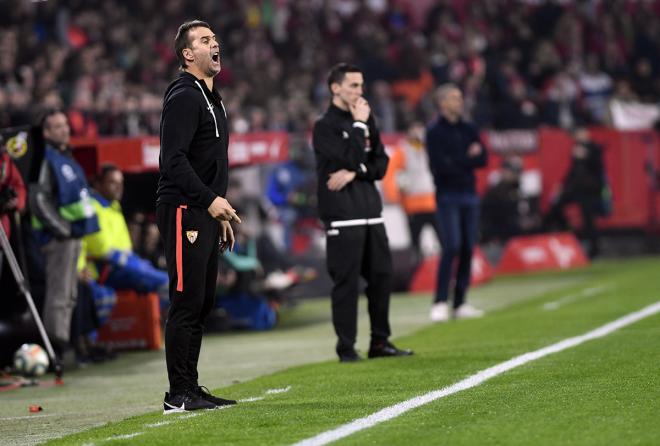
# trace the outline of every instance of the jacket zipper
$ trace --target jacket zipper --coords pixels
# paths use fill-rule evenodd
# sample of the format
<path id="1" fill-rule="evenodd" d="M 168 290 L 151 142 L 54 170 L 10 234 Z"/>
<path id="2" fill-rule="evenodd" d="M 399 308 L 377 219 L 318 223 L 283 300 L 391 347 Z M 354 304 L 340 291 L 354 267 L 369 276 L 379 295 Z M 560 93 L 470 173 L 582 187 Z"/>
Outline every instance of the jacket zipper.
<path id="1" fill-rule="evenodd" d="M 199 88 L 203 95 L 208 107 L 208 109 L 212 116 L 215 124 L 215 136 L 219 138 L 219 133 L 218 128 L 217 119 L 213 111 L 213 107 L 206 95 L 203 88 L 199 83 L 198 81 L 194 81 Z"/>

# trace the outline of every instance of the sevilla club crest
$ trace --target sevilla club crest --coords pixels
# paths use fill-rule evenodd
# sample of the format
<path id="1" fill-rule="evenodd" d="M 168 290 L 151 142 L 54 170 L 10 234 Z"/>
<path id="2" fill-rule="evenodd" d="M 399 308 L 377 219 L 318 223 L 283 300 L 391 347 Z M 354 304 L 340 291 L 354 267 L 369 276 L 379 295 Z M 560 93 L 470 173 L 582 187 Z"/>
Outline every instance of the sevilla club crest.
<path id="1" fill-rule="evenodd" d="M 196 240 L 198 235 L 198 231 L 194 230 L 190 230 L 192 231 L 186 231 L 186 235 L 190 243 L 193 244 Z"/>

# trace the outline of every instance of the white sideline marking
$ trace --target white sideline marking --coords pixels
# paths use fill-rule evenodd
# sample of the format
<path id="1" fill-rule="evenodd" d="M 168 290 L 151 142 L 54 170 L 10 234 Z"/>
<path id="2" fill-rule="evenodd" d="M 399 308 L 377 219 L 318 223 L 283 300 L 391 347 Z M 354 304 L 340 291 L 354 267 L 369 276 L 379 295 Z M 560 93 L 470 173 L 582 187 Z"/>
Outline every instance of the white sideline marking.
<path id="1" fill-rule="evenodd" d="M 263 397 L 249 397 L 247 398 L 238 400 L 238 402 L 243 403 L 259 401 L 266 399 Z"/>
<path id="2" fill-rule="evenodd" d="M 467 378 L 448 387 L 430 392 L 385 408 L 366 417 L 361 418 L 294 444 L 294 446 L 320 446 L 328 444 L 360 431 L 397 417 L 408 411 L 450 395 L 479 385 L 491 378 L 545 356 L 565 350 L 591 340 L 603 337 L 619 329 L 660 312 L 660 301 L 627 315 L 593 330 L 582 335 L 566 339 L 541 349 L 523 354 L 472 375 Z"/>
<path id="3" fill-rule="evenodd" d="M 187 419 L 202 415 L 202 411 L 197 412 L 192 412 L 179 416 L 174 420 L 167 420 L 154 423 L 145 424 L 144 427 L 149 428 L 154 428 L 170 424 L 177 420 Z M 115 436 L 106 438 L 104 441 L 109 441 L 123 439 L 129 439 L 144 434 L 141 432 Z M 274 389 L 270 389 L 265 392 L 265 394 L 276 394 L 288 392 L 291 388 L 290 385 L 284 388 Z M 241 402 L 250 402 L 263 400 L 266 397 L 249 397 L 238 401 Z M 207 410 L 203 412 L 212 412 L 212 411 L 228 409 L 234 406 L 229 405 L 227 406 L 223 406 L 213 409 Z M 23 417 L 27 419 L 31 417 Z"/>
<path id="4" fill-rule="evenodd" d="M 171 424 L 173 422 L 171 421 L 160 421 L 160 422 L 145 424 L 144 427 L 151 428 L 159 427 L 165 425 Z"/>
<path id="5" fill-rule="evenodd" d="M 556 310 L 561 306 L 570 303 L 599 294 L 608 289 L 612 286 L 598 286 L 585 289 L 578 293 L 565 296 L 557 300 L 546 303 L 543 305 L 543 309 L 549 311 Z"/>
<path id="6" fill-rule="evenodd" d="M 135 432 L 135 433 L 119 435 L 114 436 L 106 438 L 105 441 L 121 440 L 130 439 L 143 434 L 143 432 Z"/>
<path id="7" fill-rule="evenodd" d="M 288 387 L 277 389 L 270 389 L 265 392 L 265 394 L 269 395 L 272 394 L 287 393 L 291 388 L 290 384 Z"/>

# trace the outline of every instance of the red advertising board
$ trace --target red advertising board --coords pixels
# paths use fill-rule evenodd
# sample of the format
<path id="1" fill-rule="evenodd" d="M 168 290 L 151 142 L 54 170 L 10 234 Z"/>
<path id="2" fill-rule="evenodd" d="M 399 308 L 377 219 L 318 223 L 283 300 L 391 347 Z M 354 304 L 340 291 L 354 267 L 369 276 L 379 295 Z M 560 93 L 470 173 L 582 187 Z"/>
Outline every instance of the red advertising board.
<path id="1" fill-rule="evenodd" d="M 589 261 L 576 238 L 572 233 L 552 233 L 541 235 L 513 237 L 506 245 L 501 259 L 497 267 L 497 274 L 510 274 L 535 271 L 564 270 L 588 265 Z"/>
<path id="2" fill-rule="evenodd" d="M 425 259 L 416 271 L 410 284 L 409 291 L 414 292 L 430 292 L 434 291 L 436 287 L 439 258 L 436 256 L 432 256 Z M 476 247 L 474 251 L 472 260 L 471 281 L 472 286 L 484 283 L 492 279 L 494 274 L 494 270 L 484 255 L 480 248 Z"/>
<path id="3" fill-rule="evenodd" d="M 160 144 L 158 137 L 145 136 L 134 138 L 77 138 L 72 141 L 76 157 L 90 175 L 98 171 L 100 166 L 106 163 L 111 163 L 128 172 L 140 172 L 157 170 L 159 166 Z M 280 162 L 288 159 L 289 134 L 283 132 L 266 132 L 258 133 L 232 135 L 229 147 L 229 161 L 232 166 L 252 164 Z"/>
<path id="4" fill-rule="evenodd" d="M 589 130 L 594 141 L 602 145 L 605 165 L 613 193 L 613 212 L 609 217 L 599 219 L 597 223 L 600 228 L 633 228 L 659 231 L 660 224 L 660 142 L 657 134 L 651 131 L 636 131 L 624 132 L 608 128 L 593 128 Z M 542 209 L 546 210 L 569 167 L 572 142 L 570 134 L 562 130 L 549 128 L 542 128 L 538 130 L 517 130 L 502 132 L 483 131 L 482 138 L 491 155 L 488 166 L 477 171 L 478 191 L 482 194 L 487 188 L 489 175 L 500 168 L 502 157 L 509 153 L 515 153 L 521 156 L 525 171 L 538 179 Z M 112 163 L 129 172 L 153 171 L 157 169 L 160 146 L 157 137 L 146 136 L 133 138 L 108 137 L 98 138 L 75 138 L 72 142 L 75 149 L 75 155 L 89 175 L 95 174 L 103 163 Z M 287 159 L 290 135 L 284 132 L 247 133 L 231 135 L 229 153 L 231 165 L 280 162 Z M 401 134 L 383 134 L 381 138 L 389 151 L 406 137 Z M 575 225 L 579 225 L 579 214 L 574 212 L 568 216 Z"/>
<path id="5" fill-rule="evenodd" d="M 162 342 L 160 319 L 160 308 L 159 299 L 157 293 L 141 294 L 127 290 L 117 291 L 117 303 L 109 319 L 99 330 L 99 341 L 119 350 L 132 349 L 148 349 L 155 350 L 160 349 Z"/>

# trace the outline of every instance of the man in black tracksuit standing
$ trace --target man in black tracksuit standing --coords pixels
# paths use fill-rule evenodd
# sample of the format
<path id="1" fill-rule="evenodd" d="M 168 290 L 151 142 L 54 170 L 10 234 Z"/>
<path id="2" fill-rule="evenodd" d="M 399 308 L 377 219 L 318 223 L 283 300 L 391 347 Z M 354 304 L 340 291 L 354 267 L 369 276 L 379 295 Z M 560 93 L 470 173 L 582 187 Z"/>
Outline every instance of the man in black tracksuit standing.
<path id="1" fill-rule="evenodd" d="M 326 113 L 314 124 L 313 141 L 317 165 L 319 214 L 326 227 L 327 243 L 327 266 L 334 283 L 332 294 L 332 319 L 338 339 L 336 349 L 341 362 L 350 362 L 362 359 L 355 350 L 360 274 L 367 280 L 366 292 L 371 325 L 371 340 L 368 358 L 411 355 L 411 350 L 399 350 L 387 340 L 390 336 L 389 315 L 389 301 L 391 289 L 391 256 L 382 216 L 382 203 L 374 182 L 385 176 L 388 160 L 367 101 L 363 97 L 363 75 L 357 67 L 346 64 L 339 64 L 332 68 L 328 77 L 328 85 L 332 94 L 332 102 Z"/>
<path id="2" fill-rule="evenodd" d="M 157 222 L 164 244 L 170 282 L 170 307 L 166 324 L 165 341 L 167 369 L 171 390 L 165 394 L 164 414 L 201 409 L 210 409 L 237 402 L 216 397 L 197 382 L 197 367 L 205 318 L 213 307 L 218 263 L 218 252 L 233 248 L 234 237 L 230 221 L 241 222 L 235 211 L 224 197 L 228 182 L 228 132 L 227 117 L 220 95 L 213 87 L 213 79 L 221 70 L 219 45 L 208 24 L 200 21 L 190 21 L 180 26 L 175 41 L 175 51 L 182 70 L 177 79 L 171 83 L 165 94 L 160 131 L 161 146 L 160 161 L 160 175 L 157 194 Z"/>
<path id="3" fill-rule="evenodd" d="M 462 118 L 464 106 L 462 91 L 453 84 L 446 84 L 439 87 L 436 94 L 436 100 L 440 110 L 440 117 L 428 128 L 426 140 L 430 169 L 434 177 L 436 188 L 437 216 L 440 229 L 440 239 L 442 250 L 437 276 L 436 292 L 430 315 L 431 320 L 435 322 L 446 322 L 452 317 L 459 319 L 480 317 L 484 312 L 466 302 L 471 275 L 472 253 L 477 241 L 479 217 L 479 198 L 476 192 L 476 181 L 475 170 L 487 166 L 488 154 L 480 139 L 479 133 L 476 127 Z M 448 302 L 451 278 L 454 273 L 454 262 L 458 260 L 455 274 L 454 299 L 451 311 Z"/>

